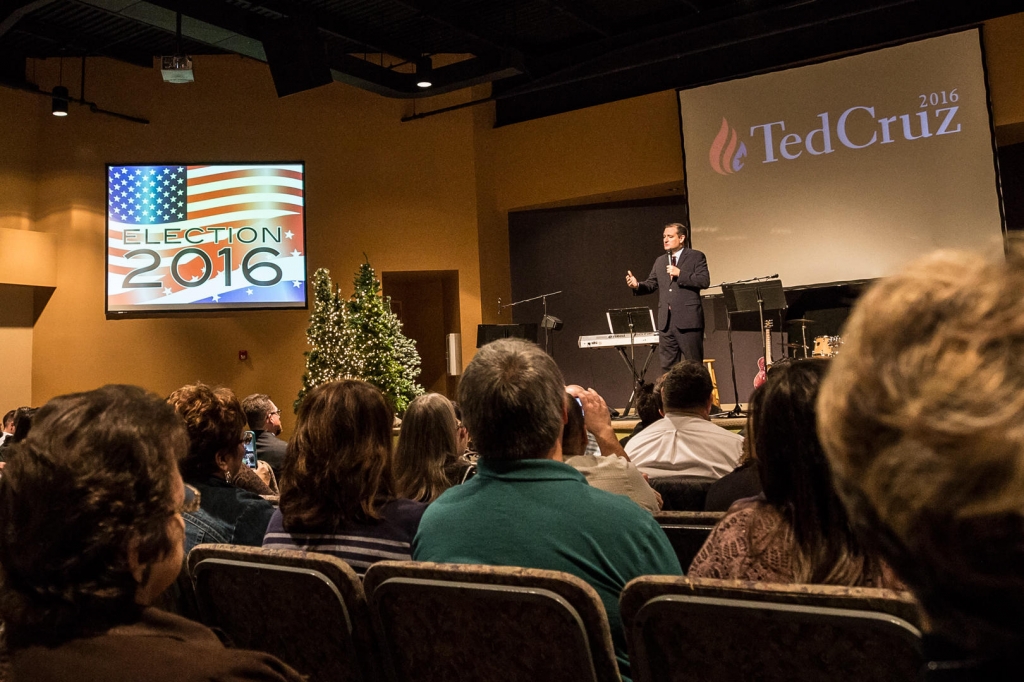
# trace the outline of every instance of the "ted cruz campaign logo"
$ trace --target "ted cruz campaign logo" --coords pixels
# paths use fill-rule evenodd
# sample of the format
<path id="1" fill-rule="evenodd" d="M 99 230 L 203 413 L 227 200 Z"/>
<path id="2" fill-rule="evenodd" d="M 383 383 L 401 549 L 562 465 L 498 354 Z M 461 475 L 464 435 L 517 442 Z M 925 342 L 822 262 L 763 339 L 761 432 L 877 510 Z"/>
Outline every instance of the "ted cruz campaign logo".
<path id="1" fill-rule="evenodd" d="M 721 127 L 710 148 L 709 158 L 712 169 L 722 175 L 732 174 L 742 169 L 744 165 L 743 161 L 747 155 L 746 144 L 739 140 L 735 129 L 731 128 L 725 118 L 723 118 Z"/>

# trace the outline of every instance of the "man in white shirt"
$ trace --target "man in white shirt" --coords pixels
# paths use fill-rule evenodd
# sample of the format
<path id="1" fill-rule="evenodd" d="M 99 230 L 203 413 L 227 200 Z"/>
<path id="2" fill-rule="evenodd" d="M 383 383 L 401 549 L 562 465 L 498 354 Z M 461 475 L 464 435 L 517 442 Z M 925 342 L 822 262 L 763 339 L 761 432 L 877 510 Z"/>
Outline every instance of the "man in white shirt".
<path id="1" fill-rule="evenodd" d="M 674 366 L 666 376 L 662 386 L 662 400 L 665 416 L 634 436 L 626 445 L 626 453 L 641 472 L 653 478 L 678 475 L 718 479 L 732 471 L 739 463 L 744 438 L 710 422 L 710 412 L 713 402 L 711 377 L 700 362 L 682 361 Z"/>

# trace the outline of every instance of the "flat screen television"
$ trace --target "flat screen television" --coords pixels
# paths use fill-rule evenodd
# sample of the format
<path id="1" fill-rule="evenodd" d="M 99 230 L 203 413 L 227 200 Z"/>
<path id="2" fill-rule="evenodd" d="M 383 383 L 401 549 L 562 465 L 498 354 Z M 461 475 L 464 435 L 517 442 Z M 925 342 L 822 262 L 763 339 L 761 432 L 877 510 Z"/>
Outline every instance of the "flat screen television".
<path id="1" fill-rule="evenodd" d="M 107 215 L 106 313 L 113 316 L 137 313 L 307 308 L 304 191 L 304 164 L 300 162 L 281 163 L 137 164 L 107 164 Z"/>

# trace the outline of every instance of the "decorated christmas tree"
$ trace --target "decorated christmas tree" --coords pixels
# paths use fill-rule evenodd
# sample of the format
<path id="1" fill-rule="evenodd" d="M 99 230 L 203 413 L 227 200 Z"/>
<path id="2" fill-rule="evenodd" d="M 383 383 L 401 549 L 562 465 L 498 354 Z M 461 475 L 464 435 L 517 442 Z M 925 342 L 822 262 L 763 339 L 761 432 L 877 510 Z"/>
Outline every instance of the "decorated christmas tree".
<path id="1" fill-rule="evenodd" d="M 396 412 L 402 413 L 412 399 L 424 391 L 415 381 L 420 372 L 420 358 L 413 341 L 401 333 L 402 324 L 390 308 L 390 297 L 381 296 L 381 285 L 368 261 L 361 265 L 355 279 L 355 289 L 352 297 L 347 304 L 347 321 L 353 345 L 351 361 L 359 377 L 377 386 L 392 402 Z"/>
<path id="2" fill-rule="evenodd" d="M 302 388 L 294 405 L 296 411 L 307 392 L 320 384 L 343 378 L 359 378 L 375 385 L 388 397 L 397 412 L 403 412 L 411 400 L 424 391 L 415 381 L 419 373 L 420 359 L 414 342 L 401 333 L 401 323 L 390 308 L 390 297 L 381 297 L 381 284 L 367 261 L 360 267 L 355 279 L 355 290 L 351 299 L 347 301 L 342 297 L 326 269 L 318 269 L 313 276 L 314 301 L 306 337 L 312 349 L 305 353 L 306 370 L 302 378 Z"/>
<path id="3" fill-rule="evenodd" d="M 354 376 L 352 358 L 351 329 L 346 323 L 347 311 L 344 300 L 331 278 L 329 270 L 321 268 L 314 273 L 313 284 L 314 301 L 306 336 L 311 349 L 304 353 L 306 360 L 306 370 L 302 378 L 302 387 L 294 404 L 296 412 L 307 392 L 318 385 L 337 379 Z"/>

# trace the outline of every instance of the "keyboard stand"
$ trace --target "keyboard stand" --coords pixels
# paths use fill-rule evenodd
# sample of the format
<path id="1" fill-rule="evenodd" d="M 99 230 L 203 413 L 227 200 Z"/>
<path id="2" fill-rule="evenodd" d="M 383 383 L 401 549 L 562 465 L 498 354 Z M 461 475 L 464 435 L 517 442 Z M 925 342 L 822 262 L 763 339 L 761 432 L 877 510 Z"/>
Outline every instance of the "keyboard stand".
<path id="1" fill-rule="evenodd" d="M 638 394 L 638 389 L 642 388 L 647 371 L 654 354 L 657 345 L 652 346 L 648 345 L 648 353 L 644 361 L 642 370 L 638 372 L 636 367 L 635 344 L 630 344 L 628 347 L 630 352 L 627 354 L 627 346 L 619 346 L 617 349 L 630 372 L 633 380 L 633 388 L 628 402 L 622 416 L 627 418 L 630 410 L 633 406 Z"/>

